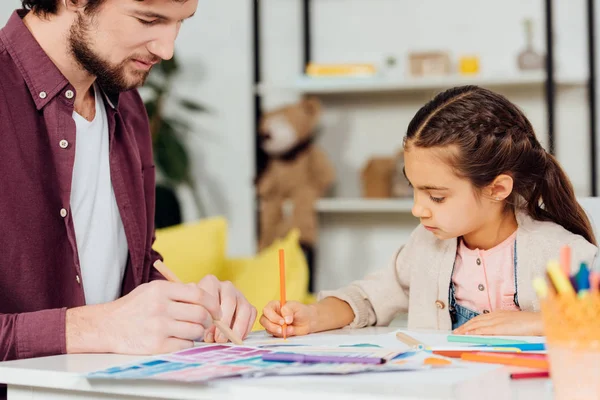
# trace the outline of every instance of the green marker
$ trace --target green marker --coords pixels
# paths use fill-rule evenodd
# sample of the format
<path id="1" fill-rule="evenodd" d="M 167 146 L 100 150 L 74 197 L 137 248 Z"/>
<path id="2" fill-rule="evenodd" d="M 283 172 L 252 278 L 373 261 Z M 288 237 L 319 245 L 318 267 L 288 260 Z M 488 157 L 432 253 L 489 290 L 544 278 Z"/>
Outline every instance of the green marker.
<path id="1" fill-rule="evenodd" d="M 492 346 L 496 345 L 513 344 L 526 344 L 530 342 L 520 340 L 506 339 L 491 337 L 477 337 L 466 335 L 449 335 L 447 339 L 449 343 L 450 342 L 468 343 L 488 345 Z"/>

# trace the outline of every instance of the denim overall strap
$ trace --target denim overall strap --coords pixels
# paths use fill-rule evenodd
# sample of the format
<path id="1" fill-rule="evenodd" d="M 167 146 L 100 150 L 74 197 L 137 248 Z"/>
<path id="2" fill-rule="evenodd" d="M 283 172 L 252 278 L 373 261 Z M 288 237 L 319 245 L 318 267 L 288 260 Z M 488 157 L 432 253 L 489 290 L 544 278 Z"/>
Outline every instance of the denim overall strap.
<path id="1" fill-rule="evenodd" d="M 517 241 L 515 238 L 514 249 L 514 282 L 515 288 L 514 299 L 514 303 L 520 310 L 520 307 L 518 299 L 518 289 L 517 268 L 517 264 L 518 266 L 517 259 Z"/>

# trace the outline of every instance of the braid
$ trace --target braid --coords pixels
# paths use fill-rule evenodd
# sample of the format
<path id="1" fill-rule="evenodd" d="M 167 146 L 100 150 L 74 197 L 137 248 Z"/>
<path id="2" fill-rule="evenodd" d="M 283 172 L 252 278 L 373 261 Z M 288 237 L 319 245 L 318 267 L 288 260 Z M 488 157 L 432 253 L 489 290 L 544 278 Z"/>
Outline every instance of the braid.
<path id="1" fill-rule="evenodd" d="M 587 216 L 576 201 L 572 184 L 554 157 L 546 152 L 536 138 L 532 125 L 521 110 L 504 97 L 491 91 L 474 86 L 465 86 L 451 89 L 438 95 L 418 111 L 408 127 L 404 145 L 426 148 L 453 146 L 458 149 L 447 160 L 457 175 L 467 179 L 478 189 L 487 188 L 500 174 L 509 174 L 513 180 L 513 189 L 506 205 L 514 207 L 525 201 L 525 207 L 533 219 L 552 221 L 595 244 L 595 239 Z"/>

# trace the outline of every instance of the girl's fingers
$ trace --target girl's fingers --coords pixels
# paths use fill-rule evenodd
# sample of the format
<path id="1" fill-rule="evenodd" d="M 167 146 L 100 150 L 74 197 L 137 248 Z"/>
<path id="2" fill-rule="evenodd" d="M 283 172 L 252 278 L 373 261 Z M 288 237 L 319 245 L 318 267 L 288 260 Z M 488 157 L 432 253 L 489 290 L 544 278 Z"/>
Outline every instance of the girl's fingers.
<path id="1" fill-rule="evenodd" d="M 278 337 L 282 337 L 282 327 L 279 325 L 272 322 L 263 315 L 260 320 L 260 324 L 265 328 L 268 333 L 274 336 Z"/>
<path id="2" fill-rule="evenodd" d="M 282 325 L 285 323 L 282 316 L 280 314 L 279 302 L 275 305 L 270 302 L 263 310 L 263 315 L 267 318 L 272 322 L 277 324 Z"/>

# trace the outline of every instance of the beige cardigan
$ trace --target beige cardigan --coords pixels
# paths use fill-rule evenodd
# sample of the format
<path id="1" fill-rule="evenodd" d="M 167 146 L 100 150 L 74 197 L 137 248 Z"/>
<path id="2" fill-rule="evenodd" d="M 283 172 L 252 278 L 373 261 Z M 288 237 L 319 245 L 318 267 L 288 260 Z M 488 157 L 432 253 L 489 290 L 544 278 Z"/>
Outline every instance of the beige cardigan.
<path id="1" fill-rule="evenodd" d="M 451 330 L 451 321 L 448 306 L 450 281 L 457 250 L 457 239 L 440 240 L 420 225 L 412 233 L 407 243 L 395 253 L 390 266 L 374 273 L 339 290 L 320 292 L 319 298 L 336 297 L 348 303 L 354 311 L 355 319 L 349 326 L 356 328 L 375 325 L 387 326 L 398 313 L 408 312 L 408 328 L 413 329 L 428 329 Z M 517 213 L 517 278 L 519 305 L 523 311 L 539 311 L 539 303 L 532 286 L 533 277 L 544 275 L 547 261 L 551 259 L 558 259 L 560 246 L 571 245 L 574 269 L 582 262 L 592 263 L 597 251 L 596 247 L 585 240 L 582 236 L 573 234 L 555 223 L 535 221 L 524 213 Z"/>

